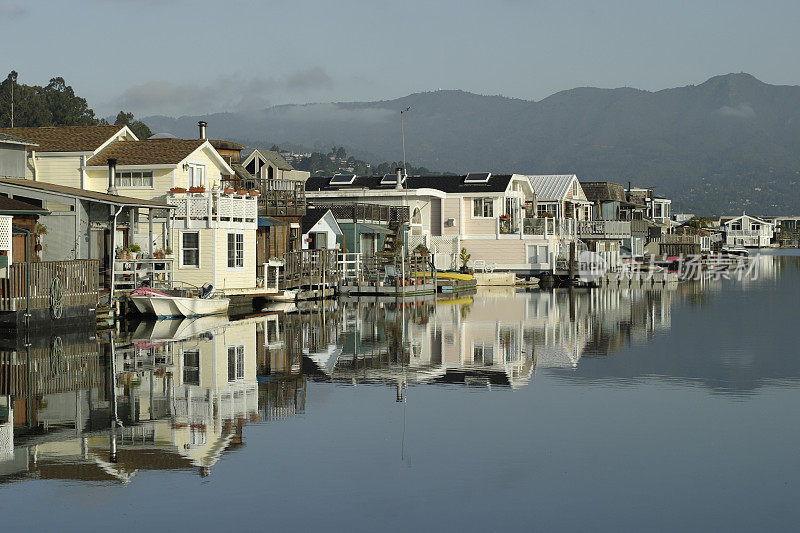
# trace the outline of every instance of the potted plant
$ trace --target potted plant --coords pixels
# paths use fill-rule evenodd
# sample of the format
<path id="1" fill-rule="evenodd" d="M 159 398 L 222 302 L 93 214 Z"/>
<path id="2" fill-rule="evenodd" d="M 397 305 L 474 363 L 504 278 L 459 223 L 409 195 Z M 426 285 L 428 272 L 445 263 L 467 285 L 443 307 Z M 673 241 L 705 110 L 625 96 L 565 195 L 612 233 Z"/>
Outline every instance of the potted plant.
<path id="1" fill-rule="evenodd" d="M 462 264 L 460 271 L 463 273 L 469 273 L 469 269 L 468 269 L 467 265 L 472 255 L 468 253 L 466 248 L 462 248 L 460 252 L 459 258 Z"/>
<path id="2" fill-rule="evenodd" d="M 139 256 L 138 255 L 141 250 L 141 247 L 137 244 L 134 243 L 129 245 L 128 249 L 131 254 L 133 254 L 138 260 Z"/>
<path id="3" fill-rule="evenodd" d="M 164 257 L 164 251 L 160 249 L 159 249 L 154 252 L 154 258 L 157 259 L 163 259 Z"/>
<path id="4" fill-rule="evenodd" d="M 168 246 L 164 249 L 164 252 L 165 256 L 170 257 L 172 256 L 173 252 L 172 248 Z"/>
<path id="5" fill-rule="evenodd" d="M 423 257 L 427 257 L 429 253 L 429 249 L 423 244 L 421 243 L 412 251 L 416 254 L 418 254 Z"/>

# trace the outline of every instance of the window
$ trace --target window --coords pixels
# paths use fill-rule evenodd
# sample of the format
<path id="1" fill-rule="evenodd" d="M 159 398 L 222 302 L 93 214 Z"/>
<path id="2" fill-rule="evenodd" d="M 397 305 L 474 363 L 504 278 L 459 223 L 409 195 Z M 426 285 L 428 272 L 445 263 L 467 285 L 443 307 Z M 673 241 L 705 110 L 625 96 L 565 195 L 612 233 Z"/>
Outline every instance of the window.
<path id="1" fill-rule="evenodd" d="M 245 378 L 244 371 L 244 348 L 243 344 L 238 346 L 228 346 L 228 381 L 231 382 Z"/>
<path id="2" fill-rule="evenodd" d="M 573 197 L 576 197 L 578 194 L 578 183 L 577 181 L 573 181 Z"/>
<path id="3" fill-rule="evenodd" d="M 188 168 L 188 183 L 189 187 L 200 187 L 205 185 L 205 166 L 202 165 L 190 164 Z"/>
<path id="4" fill-rule="evenodd" d="M 181 234 L 181 267 L 192 267 L 199 268 L 200 264 L 200 253 L 199 232 L 185 232 Z"/>
<path id="5" fill-rule="evenodd" d="M 473 344 L 473 364 L 476 365 L 482 364 L 490 367 L 493 363 L 493 352 L 494 348 L 493 344 L 479 343 Z"/>
<path id="6" fill-rule="evenodd" d="M 655 203 L 653 207 L 654 209 L 654 218 L 661 218 L 662 216 L 662 204 L 658 203 Z"/>
<path id="7" fill-rule="evenodd" d="M 742 229 L 742 225 L 741 222 L 732 222 L 730 228 L 733 231 L 738 231 Z"/>
<path id="8" fill-rule="evenodd" d="M 493 199 L 489 198 L 477 198 L 473 200 L 473 217 L 489 218 L 493 218 Z"/>
<path id="9" fill-rule="evenodd" d="M 153 188 L 153 171 L 133 171 L 129 172 L 115 172 L 115 183 L 118 188 Z"/>
<path id="10" fill-rule="evenodd" d="M 228 233 L 228 268 L 244 268 L 244 234 L 240 233 Z"/>
<path id="11" fill-rule="evenodd" d="M 199 351 L 185 351 L 183 354 L 183 383 L 189 385 L 195 385 L 199 386 L 200 382 L 200 358 Z"/>
<path id="12" fill-rule="evenodd" d="M 558 216 L 557 210 L 558 204 L 537 204 L 537 216 L 542 217 L 546 213 L 548 213 L 555 217 Z"/>

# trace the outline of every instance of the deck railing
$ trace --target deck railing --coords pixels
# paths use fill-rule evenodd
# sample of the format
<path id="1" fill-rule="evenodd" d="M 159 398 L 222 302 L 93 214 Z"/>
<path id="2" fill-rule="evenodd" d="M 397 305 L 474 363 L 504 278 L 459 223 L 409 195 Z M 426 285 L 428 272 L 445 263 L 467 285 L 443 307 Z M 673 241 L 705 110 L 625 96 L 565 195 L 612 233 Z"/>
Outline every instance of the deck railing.
<path id="1" fill-rule="evenodd" d="M 320 249 L 316 250 L 304 250 L 286 253 L 282 279 L 279 288 L 293 288 L 324 283 L 334 283 L 338 281 L 339 275 L 337 256 L 339 250 L 331 249 Z"/>
<path id="2" fill-rule="evenodd" d="M 630 221 L 602 220 L 594 220 L 592 221 L 580 221 L 578 225 L 578 233 L 581 238 L 610 239 L 619 239 L 631 237 L 632 225 Z"/>
<path id="3" fill-rule="evenodd" d="M 259 192 L 258 201 L 259 214 L 270 216 L 304 216 L 306 209 L 305 183 L 298 180 L 266 179 L 258 178 L 243 180 L 237 177 L 222 177 L 223 186 L 229 186 L 235 189 L 257 190 Z"/>
<path id="4" fill-rule="evenodd" d="M 568 237 L 574 235 L 576 221 L 572 219 L 561 219 L 549 217 L 532 217 L 528 218 L 524 218 L 522 226 L 523 231 L 523 235 L 550 237 Z"/>
<path id="5" fill-rule="evenodd" d="M 256 197 L 236 195 L 225 195 L 217 191 L 208 193 L 168 194 L 167 203 L 175 206 L 174 214 L 175 220 L 185 220 L 190 226 L 193 222 L 210 225 L 214 224 L 255 224 L 257 220 L 257 202 Z"/>
<path id="6" fill-rule="evenodd" d="M 173 284 L 174 258 L 163 258 L 161 259 L 115 259 L 115 289 L 135 289 L 142 285 L 142 281 L 148 281 L 153 289 L 173 289 Z"/>
<path id="7" fill-rule="evenodd" d="M 75 260 L 71 261 L 30 262 L 30 309 L 49 309 L 55 304 L 61 307 L 88 305 L 93 306 L 97 304 L 99 295 L 99 260 Z M 0 280 L 0 311 L 17 311 L 26 309 L 27 282 L 26 263 L 14 263 L 9 270 L 9 278 Z"/>
<path id="8" fill-rule="evenodd" d="M 409 208 L 406 206 L 393 206 L 365 203 L 348 203 L 344 204 L 340 203 L 335 204 L 331 203 L 314 201 L 314 207 L 330 209 L 336 219 L 341 221 L 368 222 L 388 223 L 392 222 L 405 223 L 409 221 Z"/>

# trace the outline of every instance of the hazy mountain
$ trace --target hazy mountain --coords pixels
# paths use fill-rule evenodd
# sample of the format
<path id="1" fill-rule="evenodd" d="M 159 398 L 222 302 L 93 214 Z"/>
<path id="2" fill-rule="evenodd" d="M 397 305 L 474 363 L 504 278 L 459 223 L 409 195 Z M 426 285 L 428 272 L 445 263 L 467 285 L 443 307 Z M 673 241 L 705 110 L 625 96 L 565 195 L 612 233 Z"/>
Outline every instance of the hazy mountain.
<path id="1" fill-rule="evenodd" d="M 538 173 L 576 173 L 584 180 L 607 180 L 656 187 L 658 192 L 676 199 L 677 209 L 710 213 L 733 213 L 746 209 L 751 212 L 784 213 L 800 211 L 800 191 L 796 187 L 800 174 L 800 87 L 768 85 L 747 74 L 731 74 L 712 78 L 702 84 L 651 92 L 627 88 L 612 89 L 580 88 L 560 92 L 537 102 L 451 91 L 421 93 L 390 101 L 277 106 L 257 112 L 217 114 L 199 117 L 149 117 L 143 120 L 155 131 L 167 131 L 180 136 L 195 136 L 198 119 L 208 120 L 210 135 L 257 144 L 329 149 L 339 144 L 358 157 L 370 160 L 399 160 L 401 155 L 399 110 L 412 105 L 405 122 L 407 160 L 436 170 Z"/>

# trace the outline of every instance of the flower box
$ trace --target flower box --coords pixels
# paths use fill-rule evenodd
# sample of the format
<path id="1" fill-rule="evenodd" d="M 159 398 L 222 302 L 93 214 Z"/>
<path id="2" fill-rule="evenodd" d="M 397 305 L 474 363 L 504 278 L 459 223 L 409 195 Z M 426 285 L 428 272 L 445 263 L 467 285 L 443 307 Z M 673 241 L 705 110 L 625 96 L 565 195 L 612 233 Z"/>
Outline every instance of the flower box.
<path id="1" fill-rule="evenodd" d="M 169 192 L 173 194 L 183 194 L 187 192 L 188 191 L 184 188 L 178 187 L 172 187 Z"/>
<path id="2" fill-rule="evenodd" d="M 188 191 L 190 193 L 205 193 L 206 191 L 205 187 L 190 187 Z"/>
<path id="3" fill-rule="evenodd" d="M 249 193 L 250 196 L 259 196 L 259 191 L 257 190 L 250 190 Z"/>
<path id="4" fill-rule="evenodd" d="M 225 188 L 227 189 L 224 189 L 223 193 L 227 195 L 231 195 L 235 193 L 234 189 L 230 188 Z"/>

